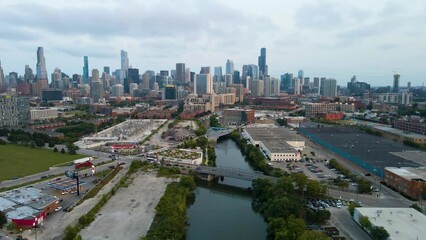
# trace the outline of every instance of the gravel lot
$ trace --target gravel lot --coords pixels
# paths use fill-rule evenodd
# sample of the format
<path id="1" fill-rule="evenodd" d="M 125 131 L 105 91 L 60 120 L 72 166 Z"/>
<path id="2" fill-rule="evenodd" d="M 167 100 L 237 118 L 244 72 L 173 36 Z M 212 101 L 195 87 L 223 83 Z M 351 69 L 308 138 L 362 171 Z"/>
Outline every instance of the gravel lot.
<path id="1" fill-rule="evenodd" d="M 139 172 L 135 177 L 132 184 L 127 188 L 121 188 L 108 202 L 100 212 L 95 221 L 87 228 L 81 231 L 81 236 L 85 239 L 89 239 L 93 240 L 100 239 L 124 239 L 129 240 L 138 239 L 147 233 L 155 215 L 155 208 L 160 199 L 163 195 L 167 184 L 174 180 L 170 179 L 156 177 L 156 172 L 149 173 Z"/>

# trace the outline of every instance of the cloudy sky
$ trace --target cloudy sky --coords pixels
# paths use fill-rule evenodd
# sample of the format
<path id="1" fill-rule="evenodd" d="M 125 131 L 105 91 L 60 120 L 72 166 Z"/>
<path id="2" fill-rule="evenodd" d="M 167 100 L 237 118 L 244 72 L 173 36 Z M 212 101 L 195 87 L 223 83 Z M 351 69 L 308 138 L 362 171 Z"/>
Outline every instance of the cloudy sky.
<path id="1" fill-rule="evenodd" d="M 359 81 L 366 81 L 374 85 L 391 85 L 393 72 L 401 73 L 401 86 L 411 81 L 413 85 L 422 85 L 426 80 L 426 0 L 399 1 L 369 0 L 346 1 L 340 0 L 317 1 L 313 0 L 159 0 L 152 1 L 140 0 L 39 0 L 0 0 L 0 59 L 5 73 L 12 71 L 22 74 L 27 63 L 35 70 L 37 46 L 44 46 L 47 68 L 50 74 L 56 66 L 69 74 L 82 73 L 83 55 L 89 56 L 89 67 L 101 69 L 104 65 L 116 70 L 120 65 L 120 48 L 129 52 L 130 65 L 143 71 L 150 69 L 155 71 L 173 69 L 176 62 L 185 62 L 192 71 L 198 72 L 201 66 L 224 66 L 227 59 L 232 59 L 239 70 L 243 64 L 256 63 L 261 47 L 267 47 L 267 62 L 270 74 L 277 77 L 286 72 L 296 73 L 302 68 L 307 76 L 323 76 L 336 78 L 340 84 L 345 84 L 353 75 L 357 75 Z"/>

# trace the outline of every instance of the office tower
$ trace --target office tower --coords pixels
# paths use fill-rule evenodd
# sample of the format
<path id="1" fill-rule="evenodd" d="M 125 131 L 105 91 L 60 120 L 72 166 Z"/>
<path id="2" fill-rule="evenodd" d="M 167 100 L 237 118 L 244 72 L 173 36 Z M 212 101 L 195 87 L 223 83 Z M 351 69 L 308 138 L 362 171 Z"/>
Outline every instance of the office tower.
<path id="1" fill-rule="evenodd" d="M 226 74 L 231 74 L 231 76 L 234 72 L 234 65 L 233 61 L 228 59 L 226 63 Z"/>
<path id="2" fill-rule="evenodd" d="M 225 82 L 226 86 L 230 86 L 228 85 L 233 84 L 233 74 L 226 74 L 225 77 Z"/>
<path id="3" fill-rule="evenodd" d="M 271 78 L 271 82 L 270 86 L 271 88 L 270 92 L 271 96 L 275 96 L 279 95 L 280 91 L 280 83 L 279 79 L 271 77 L 273 78 Z"/>
<path id="4" fill-rule="evenodd" d="M 164 96 L 166 100 L 173 100 L 177 99 L 177 89 L 175 85 L 172 85 L 168 84 L 170 85 L 165 85 L 164 92 L 165 90 L 165 92 Z"/>
<path id="5" fill-rule="evenodd" d="M 210 74 L 211 72 L 210 71 L 210 67 L 208 66 L 204 66 L 206 67 L 201 67 L 200 74 Z"/>
<path id="6" fill-rule="evenodd" d="M 261 53 L 259 57 L 258 58 L 259 74 L 262 78 L 262 76 L 267 76 L 268 74 L 268 72 L 266 62 L 266 48 L 261 48 Z"/>
<path id="7" fill-rule="evenodd" d="M 64 83 L 62 79 L 62 75 L 61 71 L 57 66 L 54 70 L 54 71 L 51 76 L 51 79 L 52 87 L 56 89 L 60 89 L 63 90 L 64 88 Z"/>
<path id="8" fill-rule="evenodd" d="M 140 83 L 139 74 L 139 69 L 133 68 L 129 68 L 127 72 L 127 76 L 124 80 L 124 85 L 123 83 L 124 88 L 124 92 L 127 93 L 131 93 L 130 90 L 130 85 L 131 83 L 135 83 L 139 84 Z"/>
<path id="9" fill-rule="evenodd" d="M 304 79 L 304 71 L 303 70 L 299 70 L 298 73 L 298 78 L 302 80 Z"/>
<path id="10" fill-rule="evenodd" d="M 92 81 L 99 81 L 100 79 L 99 70 L 97 69 L 92 69 Z"/>
<path id="11" fill-rule="evenodd" d="M 242 79 L 247 79 L 245 78 L 250 77 L 252 79 L 258 79 L 259 77 L 258 70 L 258 66 L 254 64 L 249 64 L 247 65 L 243 65 L 242 74 Z"/>
<path id="12" fill-rule="evenodd" d="M 218 66 L 214 68 L 214 76 L 218 77 L 222 77 L 222 67 L 220 66 Z"/>
<path id="13" fill-rule="evenodd" d="M 0 62 L 0 93 L 6 88 L 5 83 L 5 78 L 3 70 L 1 64 L 1 60 Z"/>
<path id="14" fill-rule="evenodd" d="M 301 79 L 297 78 L 293 78 L 293 94 L 296 95 L 300 95 L 302 86 L 301 81 Z"/>
<path id="15" fill-rule="evenodd" d="M 75 86 L 76 88 L 78 84 L 82 84 L 82 76 L 78 74 L 73 74 L 72 77 L 73 86 L 75 84 L 74 88 Z"/>
<path id="16" fill-rule="evenodd" d="M 240 72 L 236 70 L 235 69 L 233 75 L 232 80 L 233 84 L 240 84 L 241 82 L 240 76 Z"/>
<path id="17" fill-rule="evenodd" d="M 10 72 L 8 76 L 9 82 L 9 87 L 12 88 L 16 88 L 17 83 L 18 79 L 18 74 L 15 72 Z"/>
<path id="18" fill-rule="evenodd" d="M 318 88 L 319 88 L 320 84 L 320 79 L 318 77 L 314 77 L 313 80 L 314 89 L 315 87 Z"/>
<path id="19" fill-rule="evenodd" d="M 212 94 L 213 92 L 213 82 L 210 74 L 209 73 L 207 74 L 197 74 L 195 77 L 194 89 L 195 89 L 194 93 L 200 95 L 208 94 Z"/>
<path id="20" fill-rule="evenodd" d="M 112 96 L 116 97 L 120 97 L 124 95 L 124 86 L 121 84 L 114 84 L 116 85 L 112 86 Z"/>
<path id="21" fill-rule="evenodd" d="M 150 77 L 148 73 L 144 73 L 143 75 L 142 73 L 142 89 L 148 90 L 150 89 L 150 85 L 149 78 Z"/>
<path id="22" fill-rule="evenodd" d="M 151 90 L 154 89 L 154 85 L 156 78 L 155 71 L 151 70 L 148 70 L 144 72 L 147 73 L 149 77 L 149 87 Z"/>
<path id="23" fill-rule="evenodd" d="M 127 71 L 129 67 L 129 63 L 128 54 L 126 51 L 122 50 L 121 51 L 121 63 L 120 76 L 120 80 L 123 81 L 127 75 Z"/>
<path id="24" fill-rule="evenodd" d="M 90 92 L 91 98 L 92 98 L 94 102 L 99 102 L 100 99 L 103 98 L 103 92 L 104 94 L 103 87 L 102 82 L 101 82 L 98 80 L 94 80 L 92 74 L 92 80 L 90 86 Z"/>
<path id="25" fill-rule="evenodd" d="M 264 83 L 264 95 L 265 97 L 269 97 L 272 96 L 271 93 L 271 77 L 267 76 L 265 76 L 263 77 Z"/>
<path id="26" fill-rule="evenodd" d="M 176 81 L 176 69 L 172 69 L 170 72 L 170 75 L 173 80 Z"/>
<path id="27" fill-rule="evenodd" d="M 135 96 L 135 92 L 138 88 L 138 84 L 136 83 L 130 83 L 129 86 L 129 91 L 130 95 L 134 97 Z"/>
<path id="28" fill-rule="evenodd" d="M 169 75 L 169 71 L 165 70 L 160 70 L 160 76 L 164 76 L 168 77 Z"/>
<path id="29" fill-rule="evenodd" d="M 255 96 L 262 96 L 264 93 L 264 80 L 254 79 L 251 84 L 251 93 Z"/>
<path id="30" fill-rule="evenodd" d="M 185 71 L 185 81 L 184 79 L 185 83 L 189 83 L 191 78 L 191 75 L 190 68 L 186 68 Z"/>
<path id="31" fill-rule="evenodd" d="M 108 66 L 104 66 L 103 69 L 104 69 L 103 72 L 108 74 L 112 74 L 110 72 L 110 67 Z"/>
<path id="32" fill-rule="evenodd" d="M 176 63 L 176 70 L 175 81 L 178 83 L 184 83 L 185 79 L 185 73 L 186 69 L 185 67 L 185 63 Z"/>
<path id="33" fill-rule="evenodd" d="M 37 80 L 47 80 L 47 76 L 46 65 L 45 60 L 43 47 L 38 47 L 37 52 L 37 61 L 36 68 Z"/>
<path id="34" fill-rule="evenodd" d="M 28 124 L 30 121 L 30 108 L 29 99 L 26 97 L 19 96 L 15 94 L 0 94 L 0 127 L 15 127 L 21 125 Z"/>
<path id="35" fill-rule="evenodd" d="M 398 93 L 399 91 L 399 86 L 400 74 L 397 73 L 393 75 L 393 85 L 392 92 L 394 93 Z"/>
<path id="36" fill-rule="evenodd" d="M 303 80 L 303 86 L 310 88 L 310 83 L 311 85 L 310 78 L 309 77 L 305 77 Z"/>
<path id="37" fill-rule="evenodd" d="M 337 96 L 337 81 L 334 79 L 326 79 L 322 78 L 321 80 L 320 91 L 320 95 L 324 97 L 333 97 Z"/>
<path id="38" fill-rule="evenodd" d="M 411 82 L 407 82 L 407 88 L 409 92 L 411 89 Z"/>
<path id="39" fill-rule="evenodd" d="M 282 75 L 281 74 L 280 90 L 281 92 L 285 92 L 289 90 L 293 85 L 293 74 L 291 73 L 286 73 Z"/>
<path id="40" fill-rule="evenodd" d="M 33 71 L 29 66 L 30 65 L 25 65 L 25 67 L 24 80 L 28 82 L 32 82 L 34 80 L 34 76 Z"/>
<path id="41" fill-rule="evenodd" d="M 82 77 L 83 79 L 83 83 L 86 84 L 88 83 L 89 79 L 89 69 L 88 56 L 84 56 L 84 60 L 83 73 Z"/>

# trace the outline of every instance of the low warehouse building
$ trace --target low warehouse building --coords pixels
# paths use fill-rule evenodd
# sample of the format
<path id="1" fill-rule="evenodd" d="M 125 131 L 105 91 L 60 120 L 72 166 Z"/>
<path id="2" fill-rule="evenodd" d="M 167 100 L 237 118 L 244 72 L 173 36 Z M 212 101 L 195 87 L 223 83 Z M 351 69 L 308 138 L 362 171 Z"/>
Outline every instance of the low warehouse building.
<path id="1" fill-rule="evenodd" d="M 354 212 L 353 218 L 359 225 L 361 217 L 366 216 L 372 225 L 372 227 L 383 227 L 389 234 L 389 239 L 395 240 L 422 239 L 426 236 L 426 216 L 416 210 L 412 208 L 364 208 L 356 208 Z"/>
<path id="2" fill-rule="evenodd" d="M 392 167 L 385 167 L 385 173 L 384 180 L 387 185 L 399 192 L 413 199 L 417 200 L 422 199 L 426 199 L 426 168 L 422 167 L 416 168 L 406 167 L 402 168 Z"/>
<path id="3" fill-rule="evenodd" d="M 271 161 L 275 161 L 279 162 L 284 161 L 298 161 L 301 159 L 301 155 L 300 151 L 304 149 L 306 143 L 295 138 L 286 130 L 282 128 L 264 127 L 253 127 L 251 128 L 245 128 L 244 134 L 249 140 L 252 144 L 259 147 L 263 152 Z"/>

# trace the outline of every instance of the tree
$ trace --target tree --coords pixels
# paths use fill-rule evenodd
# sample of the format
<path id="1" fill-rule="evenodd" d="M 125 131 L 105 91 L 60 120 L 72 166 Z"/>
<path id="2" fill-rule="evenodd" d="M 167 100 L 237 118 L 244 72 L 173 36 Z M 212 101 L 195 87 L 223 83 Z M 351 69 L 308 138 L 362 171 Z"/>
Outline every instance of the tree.
<path id="1" fill-rule="evenodd" d="M 371 230 L 372 226 L 371 222 L 369 220 L 368 216 L 362 216 L 359 218 L 359 222 L 363 229 L 368 230 L 368 231 Z"/>
<path id="2" fill-rule="evenodd" d="M 189 176 L 182 176 L 179 183 L 180 185 L 186 188 L 190 191 L 194 191 L 196 188 L 196 184 L 194 178 L 195 177 Z"/>
<path id="3" fill-rule="evenodd" d="M 322 233 L 318 231 L 313 231 L 314 230 L 310 231 L 306 231 L 300 236 L 298 240 L 328 240 L 329 238 L 329 237 Z"/>
<path id="4" fill-rule="evenodd" d="M 49 141 L 48 146 L 49 148 L 53 148 L 55 145 L 56 144 L 52 141 Z"/>
<path id="5" fill-rule="evenodd" d="M 65 149 L 62 148 L 61 150 L 61 154 L 64 154 L 66 152 Z"/>
<path id="6" fill-rule="evenodd" d="M 66 146 L 68 150 L 68 151 L 71 155 L 75 155 L 77 150 L 80 148 L 73 143 L 67 143 Z"/>
<path id="7" fill-rule="evenodd" d="M 387 240 L 389 237 L 390 236 L 388 232 L 385 230 L 383 226 L 379 226 L 381 227 L 374 227 L 371 231 L 370 233 L 373 240 Z"/>
<path id="8" fill-rule="evenodd" d="M 412 208 L 420 212 L 421 214 L 422 212 L 422 208 L 418 205 L 415 203 L 411 205 L 410 208 Z"/>
<path id="9" fill-rule="evenodd" d="M 78 228 L 76 227 L 74 227 L 70 225 L 68 225 L 65 230 L 65 235 L 63 239 L 66 240 L 75 240 L 78 234 Z"/>
<path id="10" fill-rule="evenodd" d="M 36 138 L 35 141 L 35 145 L 38 147 L 44 147 L 45 145 L 45 141 L 44 140 L 40 138 Z"/>
<path id="11" fill-rule="evenodd" d="M 351 216 L 355 215 L 354 214 L 355 208 L 356 208 L 356 204 L 351 202 L 350 204 L 349 202 L 348 209 L 348 210 Z"/>
<path id="12" fill-rule="evenodd" d="M 57 147 L 54 147 L 53 151 L 55 152 L 59 152 L 58 151 Z"/>
<path id="13" fill-rule="evenodd" d="M 0 229 L 3 228 L 3 227 L 7 222 L 6 214 L 4 212 L 0 211 Z"/>

